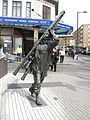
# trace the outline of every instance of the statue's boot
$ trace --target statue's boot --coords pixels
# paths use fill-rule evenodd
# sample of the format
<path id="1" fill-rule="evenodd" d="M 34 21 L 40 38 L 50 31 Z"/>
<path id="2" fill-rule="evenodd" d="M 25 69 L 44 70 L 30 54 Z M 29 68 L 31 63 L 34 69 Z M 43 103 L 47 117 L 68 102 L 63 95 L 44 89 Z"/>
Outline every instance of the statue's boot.
<path id="1" fill-rule="evenodd" d="M 31 96 L 34 97 L 34 84 L 32 84 L 31 88 L 29 88 L 30 93 L 31 91 Z"/>
<path id="2" fill-rule="evenodd" d="M 37 93 L 36 96 L 36 104 L 39 106 L 43 104 L 39 99 L 39 95 Z"/>
<path id="3" fill-rule="evenodd" d="M 39 97 L 41 86 L 40 82 L 39 84 L 38 82 L 36 85 L 35 83 L 34 93 L 35 91 L 36 99 L 36 103 L 38 106 L 44 104 L 40 101 Z"/>

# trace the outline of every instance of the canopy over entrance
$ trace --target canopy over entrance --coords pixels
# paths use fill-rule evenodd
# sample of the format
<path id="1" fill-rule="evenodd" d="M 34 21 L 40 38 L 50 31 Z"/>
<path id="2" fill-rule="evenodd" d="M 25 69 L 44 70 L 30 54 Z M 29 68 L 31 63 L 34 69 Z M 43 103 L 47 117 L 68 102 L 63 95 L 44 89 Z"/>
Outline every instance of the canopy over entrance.
<path id="1" fill-rule="evenodd" d="M 47 27 L 54 21 L 48 20 L 38 19 L 24 18 L 19 18 L 5 17 L 0 17 L 0 25 L 7 26 L 12 26 L 16 28 L 26 29 L 29 30 L 33 30 L 33 28 L 39 28 L 41 32 L 42 31 L 45 29 L 47 29 Z M 65 24 L 60 23 L 59 22 L 55 28 L 56 35 L 57 34 L 69 34 L 73 31 L 73 27 Z"/>

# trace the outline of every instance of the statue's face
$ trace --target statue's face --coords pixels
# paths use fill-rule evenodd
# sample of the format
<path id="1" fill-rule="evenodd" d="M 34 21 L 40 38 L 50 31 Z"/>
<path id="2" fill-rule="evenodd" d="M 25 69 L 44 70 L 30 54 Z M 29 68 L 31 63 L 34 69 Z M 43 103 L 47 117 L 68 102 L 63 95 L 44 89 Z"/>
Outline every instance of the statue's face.
<path id="1" fill-rule="evenodd" d="M 48 44 L 53 41 L 51 40 L 54 38 L 47 36 L 49 37 L 44 38 L 44 43 L 46 44 Z"/>

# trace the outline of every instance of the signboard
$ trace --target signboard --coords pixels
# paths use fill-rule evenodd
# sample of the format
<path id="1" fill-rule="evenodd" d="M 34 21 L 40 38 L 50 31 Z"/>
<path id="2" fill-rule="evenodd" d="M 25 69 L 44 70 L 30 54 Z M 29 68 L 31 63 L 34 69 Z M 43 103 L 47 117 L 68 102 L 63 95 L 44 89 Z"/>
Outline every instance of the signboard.
<path id="1" fill-rule="evenodd" d="M 23 18 L 18 18 L 4 17 L 0 17 L 0 23 L 4 23 L 13 24 L 21 24 L 26 25 L 24 24 L 31 25 L 39 25 L 48 26 L 54 21 L 48 20 L 35 19 Z M 73 27 L 65 24 L 59 23 L 58 22 L 57 27 L 62 28 L 68 29 L 69 30 L 73 30 Z"/>
<path id="2" fill-rule="evenodd" d="M 32 24 L 45 25 L 50 25 L 50 20 L 44 20 L 34 19 L 22 18 L 18 18 L 4 17 L 0 17 L 0 22 L 7 23 L 21 24 Z"/>

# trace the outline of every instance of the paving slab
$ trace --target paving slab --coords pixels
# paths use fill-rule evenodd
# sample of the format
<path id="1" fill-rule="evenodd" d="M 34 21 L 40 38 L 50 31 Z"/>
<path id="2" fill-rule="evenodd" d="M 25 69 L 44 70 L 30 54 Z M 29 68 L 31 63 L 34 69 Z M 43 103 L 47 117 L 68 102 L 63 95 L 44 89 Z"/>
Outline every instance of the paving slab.
<path id="1" fill-rule="evenodd" d="M 49 71 L 48 74 L 48 75 L 45 79 L 42 85 L 40 96 L 41 99 L 43 99 L 44 105 L 40 106 L 38 106 L 32 105 L 31 101 L 26 97 L 30 95 L 30 94 L 28 89 L 31 84 L 33 81 L 33 77 L 30 73 L 26 78 L 25 81 L 21 81 L 20 76 L 22 76 L 22 73 L 20 73 L 16 76 L 15 76 L 11 73 L 10 73 L 6 75 L 2 78 L 0 80 L 0 120 L 90 120 L 90 90 L 89 86 L 83 85 L 84 83 L 88 84 L 83 80 L 84 82 L 82 85 L 82 79 L 74 76 L 67 75 L 57 72 L 53 72 L 53 73 Z M 20 87 L 14 88 L 16 87 L 14 86 L 22 86 Z"/>

